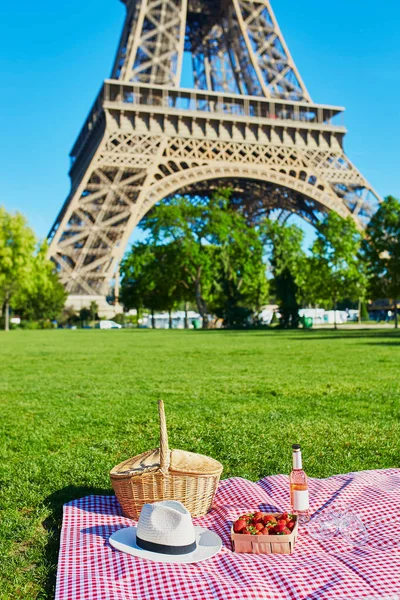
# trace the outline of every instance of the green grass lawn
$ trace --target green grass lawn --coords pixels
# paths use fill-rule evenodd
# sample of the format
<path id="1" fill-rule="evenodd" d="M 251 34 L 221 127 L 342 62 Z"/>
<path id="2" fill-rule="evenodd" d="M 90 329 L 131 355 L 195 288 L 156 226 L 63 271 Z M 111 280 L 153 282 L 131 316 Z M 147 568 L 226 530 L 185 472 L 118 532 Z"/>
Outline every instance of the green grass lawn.
<path id="1" fill-rule="evenodd" d="M 292 442 L 302 443 L 306 472 L 311 476 L 323 477 L 342 472 L 399 466 L 400 428 L 400 337 L 393 331 L 246 332 L 122 331 L 76 331 L 16 331 L 0 335 L 0 599 L 53 598 L 62 507 L 65 501 L 93 493 L 110 493 L 109 470 L 120 461 L 158 445 L 157 398 L 165 400 L 171 446 L 211 455 L 224 464 L 223 478 L 236 475 L 255 480 L 269 474 L 290 472 Z"/>

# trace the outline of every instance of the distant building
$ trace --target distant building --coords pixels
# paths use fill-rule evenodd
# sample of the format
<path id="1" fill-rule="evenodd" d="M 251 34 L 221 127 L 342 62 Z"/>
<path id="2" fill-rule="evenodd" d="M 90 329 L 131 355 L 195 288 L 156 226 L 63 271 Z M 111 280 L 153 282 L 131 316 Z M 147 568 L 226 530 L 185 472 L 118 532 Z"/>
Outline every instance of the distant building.
<path id="1" fill-rule="evenodd" d="M 143 316 L 142 322 L 142 326 L 152 327 L 152 321 L 154 318 L 154 327 L 157 329 L 169 329 L 169 314 L 165 312 L 157 313 L 153 316 L 149 315 Z M 185 329 L 185 311 L 175 311 L 171 313 L 172 321 L 172 329 Z M 188 311 L 187 315 L 188 321 L 188 329 L 202 328 L 202 319 L 200 314 L 194 311 Z"/>

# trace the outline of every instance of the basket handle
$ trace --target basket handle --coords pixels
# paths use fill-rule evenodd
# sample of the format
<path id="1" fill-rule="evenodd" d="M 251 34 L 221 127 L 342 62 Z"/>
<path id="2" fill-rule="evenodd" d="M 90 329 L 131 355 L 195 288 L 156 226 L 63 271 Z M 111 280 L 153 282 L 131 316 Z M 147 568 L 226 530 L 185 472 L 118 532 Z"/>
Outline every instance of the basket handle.
<path id="1" fill-rule="evenodd" d="M 170 453 L 168 443 L 168 438 L 163 400 L 159 400 L 158 405 L 160 424 L 160 470 L 163 475 L 167 475 L 169 470 L 170 462 Z"/>

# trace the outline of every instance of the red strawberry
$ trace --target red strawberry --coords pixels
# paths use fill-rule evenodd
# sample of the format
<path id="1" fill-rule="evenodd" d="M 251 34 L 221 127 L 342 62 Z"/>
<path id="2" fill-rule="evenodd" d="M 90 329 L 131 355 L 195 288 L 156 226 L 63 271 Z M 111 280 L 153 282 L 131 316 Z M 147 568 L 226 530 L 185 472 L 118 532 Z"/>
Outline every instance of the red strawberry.
<path id="1" fill-rule="evenodd" d="M 279 520 L 276 526 L 276 530 L 279 532 L 282 532 L 286 527 L 286 521 L 282 520 Z"/>
<path id="2" fill-rule="evenodd" d="M 264 530 L 264 524 L 259 522 L 255 524 L 255 526 L 256 530 L 261 531 L 263 528 Z"/>
<path id="3" fill-rule="evenodd" d="M 250 535 L 252 534 L 248 531 L 246 530 L 242 532 L 242 534 L 246 535 Z"/>
<path id="4" fill-rule="evenodd" d="M 256 535 L 261 535 L 259 536 L 263 535 L 261 531 L 257 531 Z"/>
<path id="5" fill-rule="evenodd" d="M 291 533 L 290 529 L 286 528 L 285 528 L 282 533 L 284 533 L 286 535 L 290 535 Z"/>
<path id="6" fill-rule="evenodd" d="M 270 530 L 269 532 L 268 528 L 264 528 L 261 533 L 263 534 L 261 535 L 268 535 L 270 534 Z"/>
<path id="7" fill-rule="evenodd" d="M 264 520 L 268 521 L 272 521 L 277 519 L 276 518 L 274 515 L 270 514 L 267 514 L 264 516 Z"/>
<path id="8" fill-rule="evenodd" d="M 246 522 L 250 522 L 252 520 L 253 516 L 254 515 L 250 513 L 248 514 L 244 514 L 240 516 L 239 516 L 238 520 L 245 520 Z"/>
<path id="9" fill-rule="evenodd" d="M 248 531 L 250 534 L 255 535 L 257 532 L 256 528 L 254 526 L 250 525 L 247 526 L 245 531 Z"/>
<path id="10" fill-rule="evenodd" d="M 288 520 L 286 521 L 288 529 L 293 529 L 295 525 L 295 522 L 292 520 Z"/>
<path id="11" fill-rule="evenodd" d="M 253 517 L 253 521 L 257 522 L 262 520 L 264 516 L 264 513 L 260 512 L 256 512 Z"/>
<path id="12" fill-rule="evenodd" d="M 280 518 L 284 520 L 288 519 L 288 514 L 289 513 L 286 512 L 282 513 L 282 514 Z"/>
<path id="13" fill-rule="evenodd" d="M 277 531 L 275 527 L 270 527 L 268 528 L 269 532 L 269 535 L 276 535 Z"/>
<path id="14" fill-rule="evenodd" d="M 244 529 L 245 529 L 247 524 L 245 520 L 241 518 L 234 523 L 234 531 L 235 533 L 239 533 Z"/>

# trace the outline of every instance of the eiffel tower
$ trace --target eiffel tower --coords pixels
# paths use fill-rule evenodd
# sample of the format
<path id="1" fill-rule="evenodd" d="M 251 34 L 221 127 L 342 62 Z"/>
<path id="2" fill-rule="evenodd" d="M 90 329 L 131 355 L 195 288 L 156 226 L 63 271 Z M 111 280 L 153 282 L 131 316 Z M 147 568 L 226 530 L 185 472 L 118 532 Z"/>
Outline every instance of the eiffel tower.
<path id="1" fill-rule="evenodd" d="M 114 314 L 116 308 L 106 303 L 112 281 L 115 276 L 115 297 L 118 304 L 118 266 L 132 232 L 144 215 L 159 201 L 174 194 L 206 194 L 219 185 L 229 185 L 234 191 L 234 197 L 254 220 L 275 211 L 282 220 L 294 212 L 316 226 L 326 211 L 334 210 L 345 218 L 351 214 L 361 228 L 381 201 L 369 184 L 345 155 L 342 145 L 346 130 L 341 121 L 342 107 L 314 103 L 295 65 L 268 0 L 122 0 L 126 7 L 126 19 L 110 79 L 105 80 L 71 152 L 71 190 L 49 234 L 49 253 L 69 294 L 68 304 L 78 309 L 93 300 L 99 303 L 101 314 Z M 187 57 L 191 57 L 193 89 L 181 88 L 182 66 Z"/>

